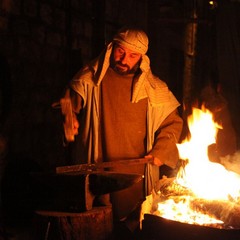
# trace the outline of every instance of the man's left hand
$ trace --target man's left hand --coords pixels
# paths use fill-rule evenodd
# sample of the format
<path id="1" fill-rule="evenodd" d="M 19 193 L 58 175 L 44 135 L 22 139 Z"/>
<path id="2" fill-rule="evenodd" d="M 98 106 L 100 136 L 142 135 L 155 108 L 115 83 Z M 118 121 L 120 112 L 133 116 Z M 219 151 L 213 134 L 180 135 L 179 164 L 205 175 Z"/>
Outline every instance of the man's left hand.
<path id="1" fill-rule="evenodd" d="M 164 164 L 160 161 L 160 159 L 156 157 L 155 157 L 150 154 L 148 155 L 146 155 L 145 158 L 152 159 L 153 159 L 153 164 L 160 167 L 160 166 Z"/>

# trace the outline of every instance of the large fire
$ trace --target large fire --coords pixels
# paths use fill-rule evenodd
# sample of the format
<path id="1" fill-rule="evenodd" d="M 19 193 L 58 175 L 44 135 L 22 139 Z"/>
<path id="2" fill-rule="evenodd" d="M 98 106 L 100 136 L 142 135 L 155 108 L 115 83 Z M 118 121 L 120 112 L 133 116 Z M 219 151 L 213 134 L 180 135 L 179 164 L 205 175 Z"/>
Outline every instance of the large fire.
<path id="1" fill-rule="evenodd" d="M 199 197 L 207 199 L 227 200 L 234 199 L 237 201 L 240 194 L 240 175 L 227 170 L 223 165 L 209 161 L 208 154 L 208 146 L 215 143 L 218 129 L 220 126 L 213 121 L 212 114 L 206 109 L 201 110 L 194 107 L 193 113 L 188 120 L 188 124 L 191 135 L 190 139 L 186 140 L 182 143 L 177 145 L 179 152 L 180 159 L 189 160 L 185 167 L 180 169 L 176 181 L 181 185 L 190 189 Z"/>
<path id="2" fill-rule="evenodd" d="M 186 223 L 213 226 L 220 228 L 226 228 L 237 227 L 234 223 L 239 221 L 239 217 L 234 221 L 231 220 L 236 216 L 232 212 L 239 214 L 240 204 L 240 175 L 232 171 L 227 170 L 223 165 L 209 161 L 208 154 L 208 147 L 216 142 L 217 133 L 220 126 L 214 122 L 212 114 L 206 109 L 201 109 L 193 108 L 192 114 L 188 119 L 188 124 L 190 136 L 181 143 L 177 145 L 180 158 L 184 163 L 178 172 L 177 176 L 174 180 L 164 179 L 162 185 L 152 198 L 152 214 L 154 214 L 168 219 Z"/>

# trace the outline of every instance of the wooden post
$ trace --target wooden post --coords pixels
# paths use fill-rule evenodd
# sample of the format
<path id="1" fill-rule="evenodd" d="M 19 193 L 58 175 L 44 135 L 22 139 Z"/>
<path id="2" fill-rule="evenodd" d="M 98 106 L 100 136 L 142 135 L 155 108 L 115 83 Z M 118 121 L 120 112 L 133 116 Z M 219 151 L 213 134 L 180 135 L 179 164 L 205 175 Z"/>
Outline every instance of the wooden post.
<path id="1" fill-rule="evenodd" d="M 196 1 L 194 0 L 193 2 L 193 6 L 191 21 L 188 22 L 186 26 L 185 35 L 185 39 L 184 56 L 185 60 L 183 86 L 183 111 L 182 116 L 184 120 L 184 122 L 181 139 L 185 139 L 189 132 L 187 123 L 187 119 L 190 114 L 191 114 L 192 108 L 192 101 L 194 85 L 194 79 L 196 51 L 197 31 L 198 23 L 196 7 Z"/>

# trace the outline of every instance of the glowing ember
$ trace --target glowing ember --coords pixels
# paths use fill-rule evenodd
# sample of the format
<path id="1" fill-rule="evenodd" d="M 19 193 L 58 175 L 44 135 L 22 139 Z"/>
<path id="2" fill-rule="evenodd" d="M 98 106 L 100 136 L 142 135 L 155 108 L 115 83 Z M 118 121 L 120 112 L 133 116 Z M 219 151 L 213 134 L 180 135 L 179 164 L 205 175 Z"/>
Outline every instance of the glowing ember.
<path id="1" fill-rule="evenodd" d="M 162 202 L 158 204 L 158 212 L 155 212 L 155 215 L 161 215 L 161 217 L 176 221 L 182 222 L 190 224 L 209 225 L 216 224 L 222 224 L 223 222 L 212 217 L 207 215 L 208 214 L 198 213 L 196 215 L 196 211 L 192 210 L 190 205 L 190 198 L 191 197 L 187 196 L 185 198 L 178 202 L 176 202 L 172 199 L 168 199 L 164 204 Z"/>
<path id="2" fill-rule="evenodd" d="M 204 211 L 200 212 L 194 204 L 201 199 L 208 201 L 222 200 L 228 202 L 239 203 L 240 189 L 240 177 L 237 173 L 226 170 L 223 166 L 217 163 L 210 162 L 208 158 L 208 146 L 215 143 L 217 132 L 220 127 L 213 121 L 212 114 L 207 110 L 203 108 L 202 110 L 193 108 L 193 113 L 188 119 L 188 124 L 191 136 L 180 144 L 177 145 L 179 151 L 180 159 L 185 160 L 186 162 L 185 166 L 180 169 L 176 178 L 174 181 L 175 186 L 180 186 L 192 193 L 190 195 L 184 194 L 180 196 L 166 195 L 160 193 L 157 205 L 157 209 L 154 214 L 169 219 L 192 224 L 208 225 L 217 224 L 221 225 L 222 221 L 216 217 L 209 214 L 205 214 Z"/>

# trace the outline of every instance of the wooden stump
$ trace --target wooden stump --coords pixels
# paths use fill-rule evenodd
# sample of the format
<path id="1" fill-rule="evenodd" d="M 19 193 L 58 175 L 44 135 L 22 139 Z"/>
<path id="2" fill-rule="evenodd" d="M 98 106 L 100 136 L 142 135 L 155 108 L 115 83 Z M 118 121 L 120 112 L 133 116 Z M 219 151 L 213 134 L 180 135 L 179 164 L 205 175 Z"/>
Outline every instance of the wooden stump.
<path id="1" fill-rule="evenodd" d="M 85 240 L 89 239 L 94 240 L 105 240 L 112 239 L 113 224 L 112 215 L 112 210 L 111 206 L 105 206 L 103 207 L 96 207 L 88 211 L 80 213 L 52 212 L 54 211 L 36 211 L 36 215 L 38 219 L 37 223 L 38 233 L 40 228 L 43 229 L 40 234 L 38 234 L 39 239 L 50 240 L 57 240 L 55 239 L 64 240 Z"/>

